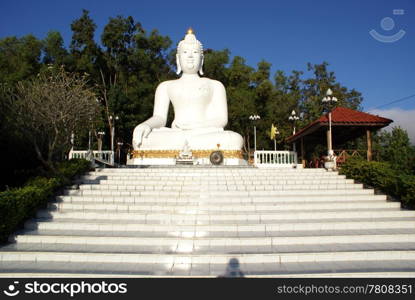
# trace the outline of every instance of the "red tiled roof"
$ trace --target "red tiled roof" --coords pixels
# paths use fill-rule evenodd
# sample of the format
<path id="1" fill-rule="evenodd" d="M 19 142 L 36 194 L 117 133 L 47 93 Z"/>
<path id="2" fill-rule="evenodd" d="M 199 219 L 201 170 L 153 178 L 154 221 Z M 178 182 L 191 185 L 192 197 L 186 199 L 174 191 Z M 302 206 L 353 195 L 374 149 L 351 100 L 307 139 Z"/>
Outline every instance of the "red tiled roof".
<path id="1" fill-rule="evenodd" d="M 332 112 L 332 123 L 348 123 L 352 124 L 361 123 L 377 123 L 375 124 L 383 123 L 388 124 L 394 121 L 389 119 L 363 112 L 358 111 L 344 107 L 336 107 Z M 328 122 L 328 115 L 326 114 L 320 117 L 316 122 L 324 123 Z"/>
<path id="2" fill-rule="evenodd" d="M 375 126 L 379 128 L 385 127 L 394 121 L 389 119 L 363 112 L 358 111 L 344 107 L 336 107 L 332 112 L 332 126 L 340 125 L 361 126 Z M 297 139 L 301 136 L 303 136 L 313 131 L 319 127 L 328 125 L 328 114 L 324 114 L 318 119 L 312 122 L 300 130 L 294 135 L 287 138 L 287 142 L 291 142 Z"/>

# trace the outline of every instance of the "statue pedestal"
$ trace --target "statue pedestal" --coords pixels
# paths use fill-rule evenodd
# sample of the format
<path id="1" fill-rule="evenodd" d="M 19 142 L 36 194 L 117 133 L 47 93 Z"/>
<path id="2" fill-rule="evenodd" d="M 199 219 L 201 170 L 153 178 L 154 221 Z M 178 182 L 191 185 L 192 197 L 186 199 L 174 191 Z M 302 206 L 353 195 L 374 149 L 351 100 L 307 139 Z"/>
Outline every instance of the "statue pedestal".
<path id="1" fill-rule="evenodd" d="M 179 157 L 176 160 L 176 164 L 181 165 L 194 165 L 195 163 L 195 161 L 193 157 L 192 152 L 188 150 L 188 144 L 185 145 L 185 150 L 184 150 L 179 153 Z"/>
<path id="2" fill-rule="evenodd" d="M 182 150 L 136 150 L 131 153 L 129 158 L 127 158 L 127 165 L 174 165 L 179 164 L 177 163 L 184 159 L 179 157 Z M 224 157 L 223 165 L 231 165 L 235 166 L 242 165 L 248 165 L 247 161 L 243 159 L 242 151 L 238 150 L 222 150 Z M 192 151 L 192 155 L 191 159 L 194 165 L 213 165 L 210 161 L 210 154 L 216 150 L 196 150 Z"/>

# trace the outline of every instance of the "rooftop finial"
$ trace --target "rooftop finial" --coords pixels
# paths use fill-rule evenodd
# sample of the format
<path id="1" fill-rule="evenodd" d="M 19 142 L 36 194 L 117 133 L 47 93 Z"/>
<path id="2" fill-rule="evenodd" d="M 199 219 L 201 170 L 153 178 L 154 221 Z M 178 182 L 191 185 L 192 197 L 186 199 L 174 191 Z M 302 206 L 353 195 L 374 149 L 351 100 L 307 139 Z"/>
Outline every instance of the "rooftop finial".
<path id="1" fill-rule="evenodd" d="M 190 26 L 187 31 L 187 34 L 194 34 L 194 31 Z"/>

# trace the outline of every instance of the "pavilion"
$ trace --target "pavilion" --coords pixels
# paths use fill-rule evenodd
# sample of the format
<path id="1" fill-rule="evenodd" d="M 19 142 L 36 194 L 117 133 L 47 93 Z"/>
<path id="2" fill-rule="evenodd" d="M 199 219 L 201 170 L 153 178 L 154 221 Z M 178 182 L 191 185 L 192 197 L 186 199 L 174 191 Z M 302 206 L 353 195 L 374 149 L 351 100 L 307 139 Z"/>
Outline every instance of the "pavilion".
<path id="1" fill-rule="evenodd" d="M 331 111 L 332 125 L 332 136 L 335 145 L 342 145 L 347 142 L 362 136 L 366 135 L 367 145 L 366 157 L 368 161 L 372 161 L 372 132 L 376 131 L 389 125 L 393 120 L 344 107 L 336 107 Z M 329 139 L 329 118 L 328 113 L 323 115 L 318 119 L 312 122 L 287 139 L 287 143 L 295 143 L 300 142 L 300 156 L 303 164 L 305 159 L 305 144 L 312 145 L 320 144 L 327 134 L 327 142 Z M 336 156 L 338 157 L 337 162 L 342 163 L 348 156 L 358 154 L 357 150 L 347 150 L 342 149 L 338 150 L 334 150 Z"/>

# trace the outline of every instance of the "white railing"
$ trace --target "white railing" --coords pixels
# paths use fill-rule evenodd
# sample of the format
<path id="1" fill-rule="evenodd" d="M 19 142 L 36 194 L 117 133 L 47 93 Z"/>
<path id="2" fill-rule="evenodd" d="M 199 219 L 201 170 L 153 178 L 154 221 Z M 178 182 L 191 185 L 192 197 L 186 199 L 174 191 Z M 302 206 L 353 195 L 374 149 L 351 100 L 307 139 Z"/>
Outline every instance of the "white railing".
<path id="1" fill-rule="evenodd" d="M 254 151 L 254 162 L 255 166 L 260 167 L 292 167 L 297 166 L 298 161 L 297 158 L 297 153 L 293 151 Z"/>
<path id="2" fill-rule="evenodd" d="M 94 157 L 90 157 L 89 151 L 85 150 L 71 150 L 69 153 L 68 159 L 72 159 L 74 158 L 92 160 L 92 158 L 97 160 L 100 161 L 105 162 L 111 165 L 114 165 L 114 152 L 112 151 L 92 151 L 92 156 Z"/>

